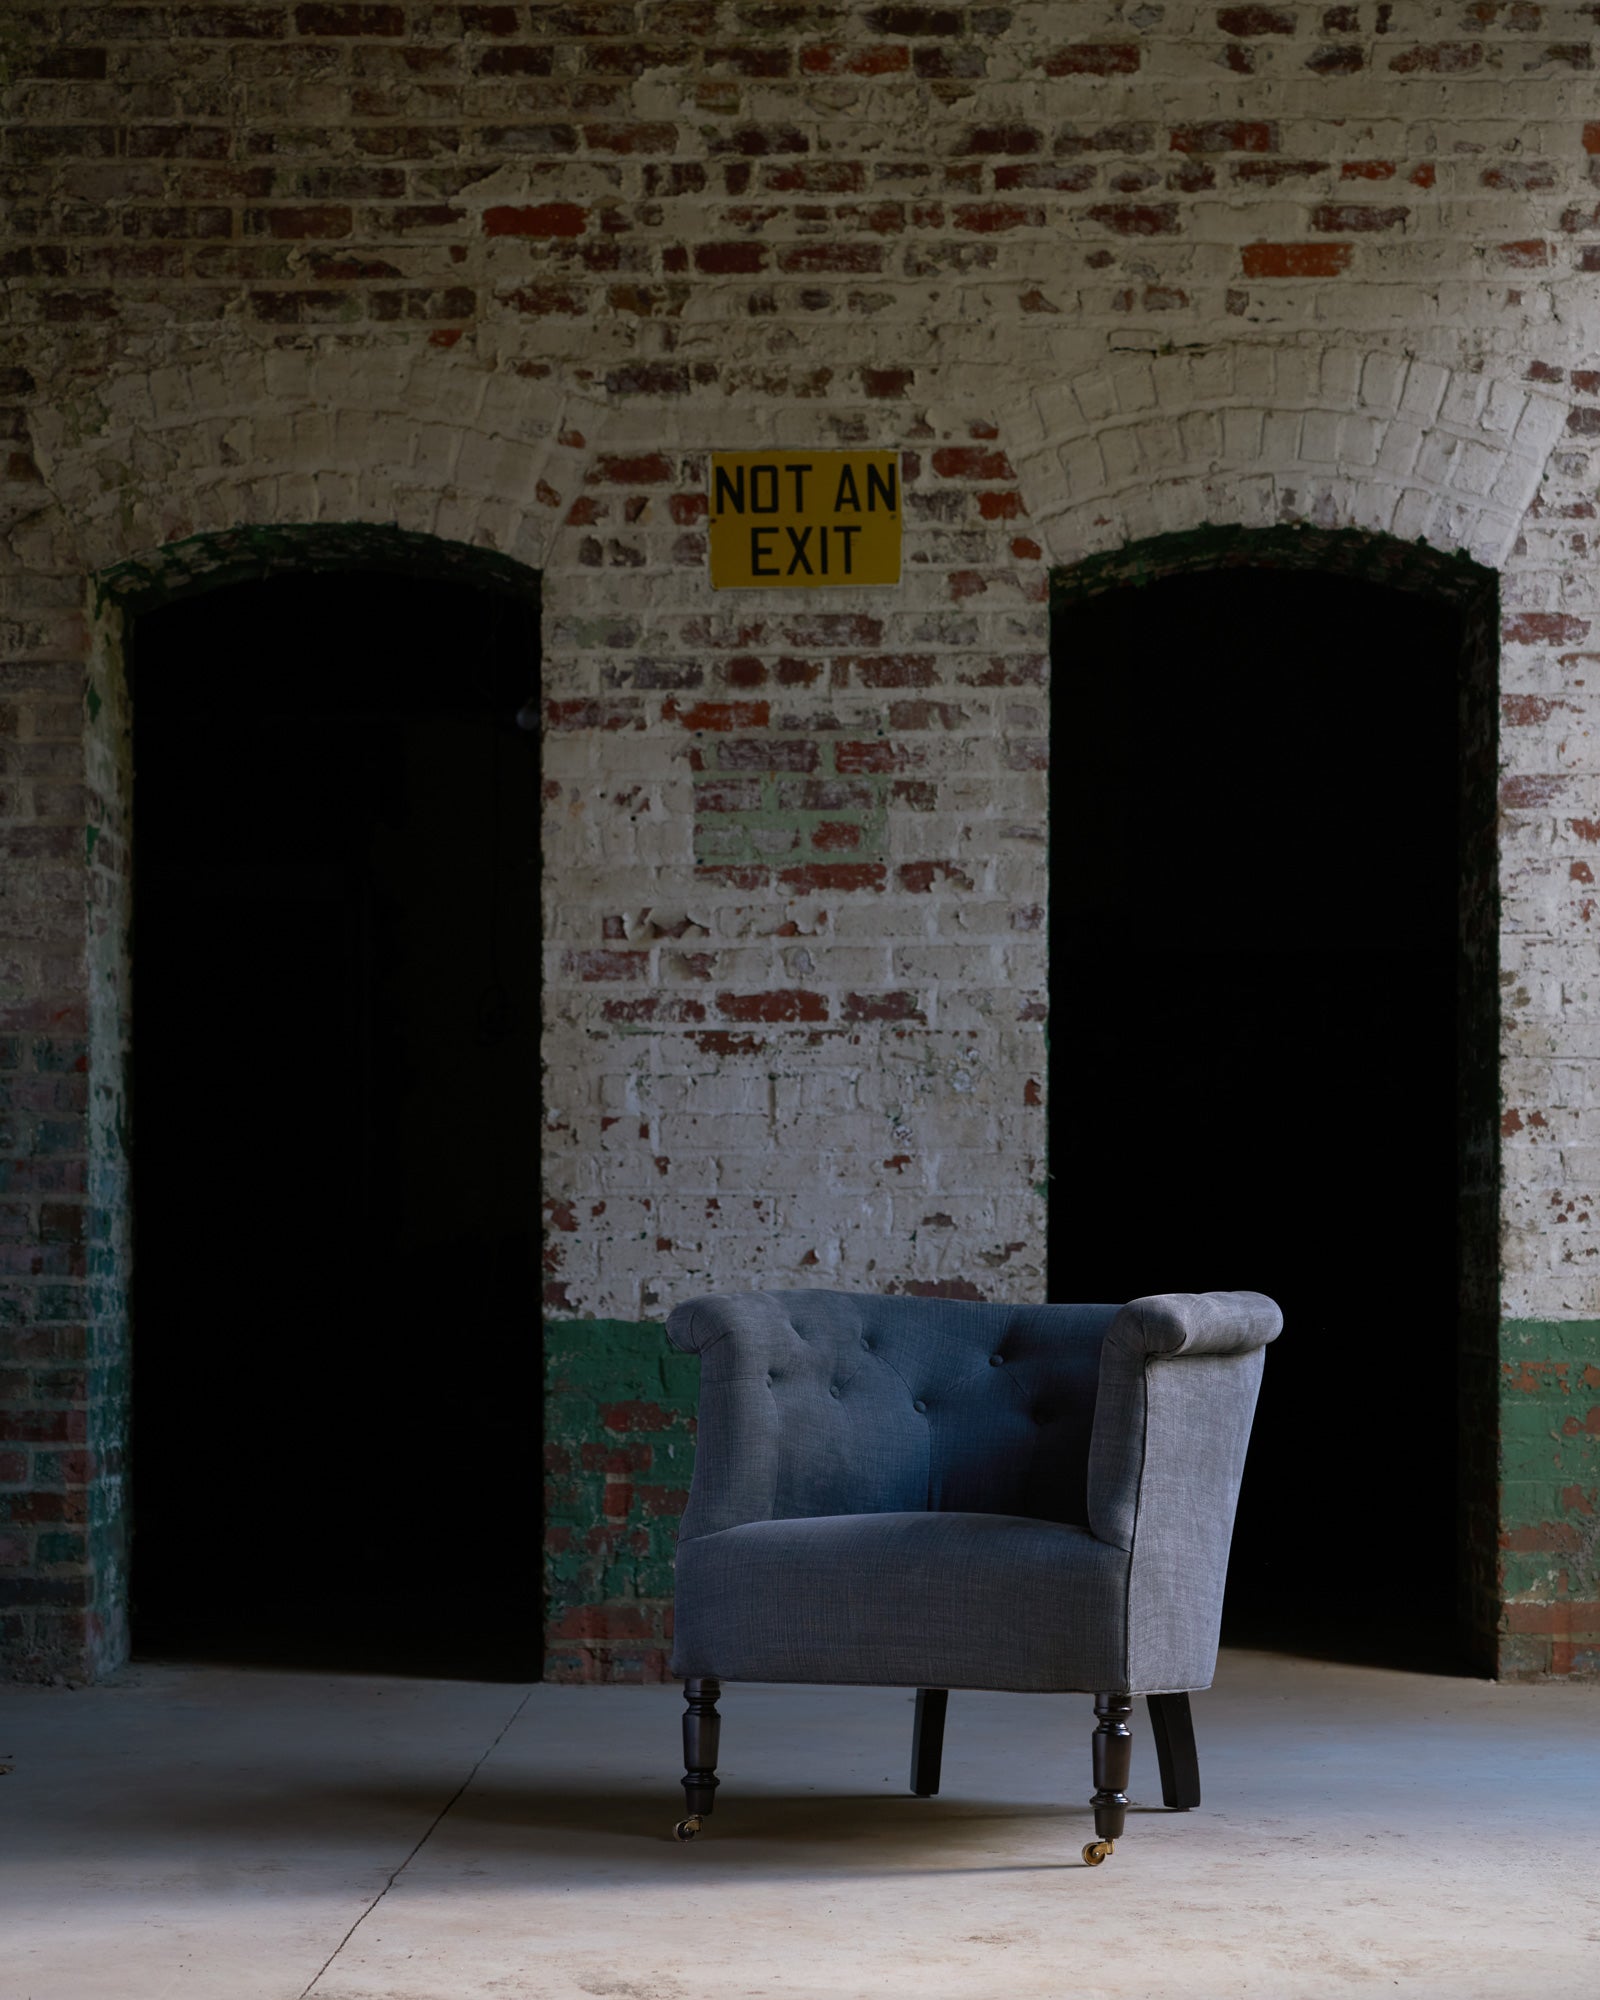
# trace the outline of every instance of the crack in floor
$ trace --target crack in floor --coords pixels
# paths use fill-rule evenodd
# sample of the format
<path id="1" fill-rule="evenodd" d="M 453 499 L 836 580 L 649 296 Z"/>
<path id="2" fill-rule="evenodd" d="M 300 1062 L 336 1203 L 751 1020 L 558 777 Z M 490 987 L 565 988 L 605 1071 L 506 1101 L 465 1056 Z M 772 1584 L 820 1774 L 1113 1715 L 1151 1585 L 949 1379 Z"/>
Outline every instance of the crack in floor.
<path id="1" fill-rule="evenodd" d="M 480 1770 L 525 1709 L 535 1690 L 530 1686 L 458 1786 L 437 1812 L 407 1854 L 390 1874 L 382 1887 L 355 1919 L 297 1999 L 308 2000 L 334 1962 L 342 1953 L 356 1932 L 383 1900 L 469 1787 Z"/>

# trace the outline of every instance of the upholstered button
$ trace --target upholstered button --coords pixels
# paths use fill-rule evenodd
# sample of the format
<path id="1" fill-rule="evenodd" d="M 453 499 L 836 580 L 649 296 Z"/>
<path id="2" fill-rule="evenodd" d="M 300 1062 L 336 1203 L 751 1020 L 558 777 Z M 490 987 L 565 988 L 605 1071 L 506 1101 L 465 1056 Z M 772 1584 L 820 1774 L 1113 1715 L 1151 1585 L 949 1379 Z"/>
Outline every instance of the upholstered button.
<path id="1" fill-rule="evenodd" d="M 996 1367 L 1004 1365 L 1004 1356 L 996 1352 L 989 1357 L 989 1366 Z"/>
<path id="2" fill-rule="evenodd" d="M 830 1389 L 830 1395 L 836 1399 L 840 1397 L 840 1390 L 838 1385 L 832 1385 Z"/>
<path id="3" fill-rule="evenodd" d="M 927 1407 L 924 1400 L 916 1399 L 913 1406 L 915 1410 L 920 1413 L 924 1413 Z"/>

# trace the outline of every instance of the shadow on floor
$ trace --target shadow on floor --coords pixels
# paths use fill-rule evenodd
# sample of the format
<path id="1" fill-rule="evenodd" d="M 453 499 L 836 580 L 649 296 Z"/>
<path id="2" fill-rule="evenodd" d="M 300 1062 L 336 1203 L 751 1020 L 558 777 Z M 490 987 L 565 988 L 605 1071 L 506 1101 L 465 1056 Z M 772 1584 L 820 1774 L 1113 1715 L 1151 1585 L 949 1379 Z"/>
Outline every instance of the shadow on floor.
<path id="1" fill-rule="evenodd" d="M 244 1785 L 231 1786 L 227 1769 L 212 1765 L 188 1792 L 167 1785 L 155 1796 L 102 1801 L 95 1816 L 101 1834 L 111 1823 L 152 1851 L 203 1842 L 215 1854 L 235 1845 L 314 1844 L 319 1851 L 370 1845 L 377 1834 L 414 1841 L 448 1808 L 434 1840 L 456 1828 L 480 1860 L 497 1854 L 521 1872 L 531 1863 L 575 1862 L 589 1869 L 603 1851 L 638 1853 L 641 1844 L 674 1851 L 673 1827 L 684 1808 L 672 1790 L 586 1789 L 481 1777 L 454 1803 L 448 1783 L 322 1785 L 286 1782 L 281 1789 L 263 1790 L 258 1771 Z M 858 1870 L 864 1848 L 872 1848 L 895 1874 L 916 1860 L 1037 1839 L 1038 1861 L 985 1861 L 985 1868 L 1078 1865 L 1081 1844 L 1093 1835 L 1089 1802 L 922 1799 L 885 1787 L 883 1794 L 753 1792 L 728 1800 L 694 1845 L 717 1848 L 730 1866 L 773 1868 L 775 1847 L 791 1850 L 794 1867 L 814 1868 L 819 1850 L 834 1849 Z M 1135 1803 L 1129 1821 L 1186 1817 L 1156 1805 Z"/>
<path id="2" fill-rule="evenodd" d="M 1259 1614 L 1229 1612 L 1224 1617 L 1221 1645 L 1287 1657 L 1453 1678 L 1487 1678 L 1469 1660 L 1459 1631 L 1454 1624 L 1398 1616 L 1390 1620 L 1372 1620 L 1356 1626 L 1351 1621 L 1310 1612 Z"/>
<path id="3" fill-rule="evenodd" d="M 536 1627 L 486 1631 L 467 1610 L 454 1625 L 417 1630 L 369 1619 L 340 1629 L 315 1616 L 283 1615 L 272 1621 L 246 1625 L 214 1622 L 157 1628 L 140 1639 L 134 1665 L 199 1666 L 524 1685 L 539 1681 L 543 1669 L 542 1637 Z"/>

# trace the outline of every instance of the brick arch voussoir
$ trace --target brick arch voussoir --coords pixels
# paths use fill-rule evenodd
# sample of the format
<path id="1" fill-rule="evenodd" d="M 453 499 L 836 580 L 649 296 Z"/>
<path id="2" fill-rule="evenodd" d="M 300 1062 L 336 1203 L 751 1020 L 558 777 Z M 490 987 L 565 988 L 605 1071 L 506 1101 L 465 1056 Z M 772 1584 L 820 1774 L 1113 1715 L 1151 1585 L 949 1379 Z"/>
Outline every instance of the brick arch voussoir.
<path id="1" fill-rule="evenodd" d="M 1352 529 L 1412 541 L 1498 569 L 1509 555 L 1566 421 L 1566 404 L 1505 376 L 1363 350 L 1235 347 L 1192 354 L 1116 358 L 1095 371 L 1033 393 L 1014 408 L 1007 423 L 1022 493 L 1048 562 L 1063 566 L 1136 542 L 1220 524 L 1261 529 L 1300 524 L 1326 530 Z"/>
<path id="2" fill-rule="evenodd" d="M 542 567 L 565 509 L 581 486 L 588 450 L 560 387 L 433 356 L 277 353 L 120 376 L 80 409 L 65 401 L 37 408 L 30 418 L 37 458 L 85 568 L 99 574 L 195 539 L 291 523 L 314 525 L 371 524 L 487 550 L 535 570 Z"/>

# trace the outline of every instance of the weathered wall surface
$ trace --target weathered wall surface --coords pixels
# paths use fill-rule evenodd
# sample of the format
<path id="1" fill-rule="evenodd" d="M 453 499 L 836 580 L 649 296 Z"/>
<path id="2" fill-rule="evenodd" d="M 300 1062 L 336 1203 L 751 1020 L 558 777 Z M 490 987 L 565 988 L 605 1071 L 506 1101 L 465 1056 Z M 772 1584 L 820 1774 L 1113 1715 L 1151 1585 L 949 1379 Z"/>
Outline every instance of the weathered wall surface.
<path id="1" fill-rule="evenodd" d="M 1503 1313 L 1566 1398 L 1559 1421 L 1505 1433 L 1503 1665 L 1576 1672 L 1600 1640 L 1593 1330 L 1600 1123 L 1592 937 L 1600 794 L 1593 729 L 1599 214 L 1591 10 L 1533 4 L 851 6 L 742 0 L 599 0 L 582 6 L 262 3 L 17 7 L 6 14 L 9 331 L 3 600 L 6 1056 L 12 1063 L 1 1309 L 16 1332 L 0 1451 L 7 1644 L 25 1670 L 84 1669 L 114 1657 L 120 1271 L 116 897 L 123 833 L 114 741 L 87 691 L 91 574 L 237 527 L 370 521 L 496 550 L 545 574 L 547 1163 L 555 1669 L 570 1674 L 660 1673 L 667 1583 L 661 1528 L 687 1475 L 686 1387 L 649 1359 L 656 1313 L 693 1290 L 771 1280 L 1027 1297 L 1043 1284 L 1047 573 L 1131 540 L 1217 523 L 1361 528 L 1465 552 L 1502 575 Z M 708 452 L 771 445 L 888 447 L 904 453 L 907 577 L 899 591 L 711 595 L 704 570 Z M 1500 1401 L 1521 1411 L 1520 1344 Z"/>

